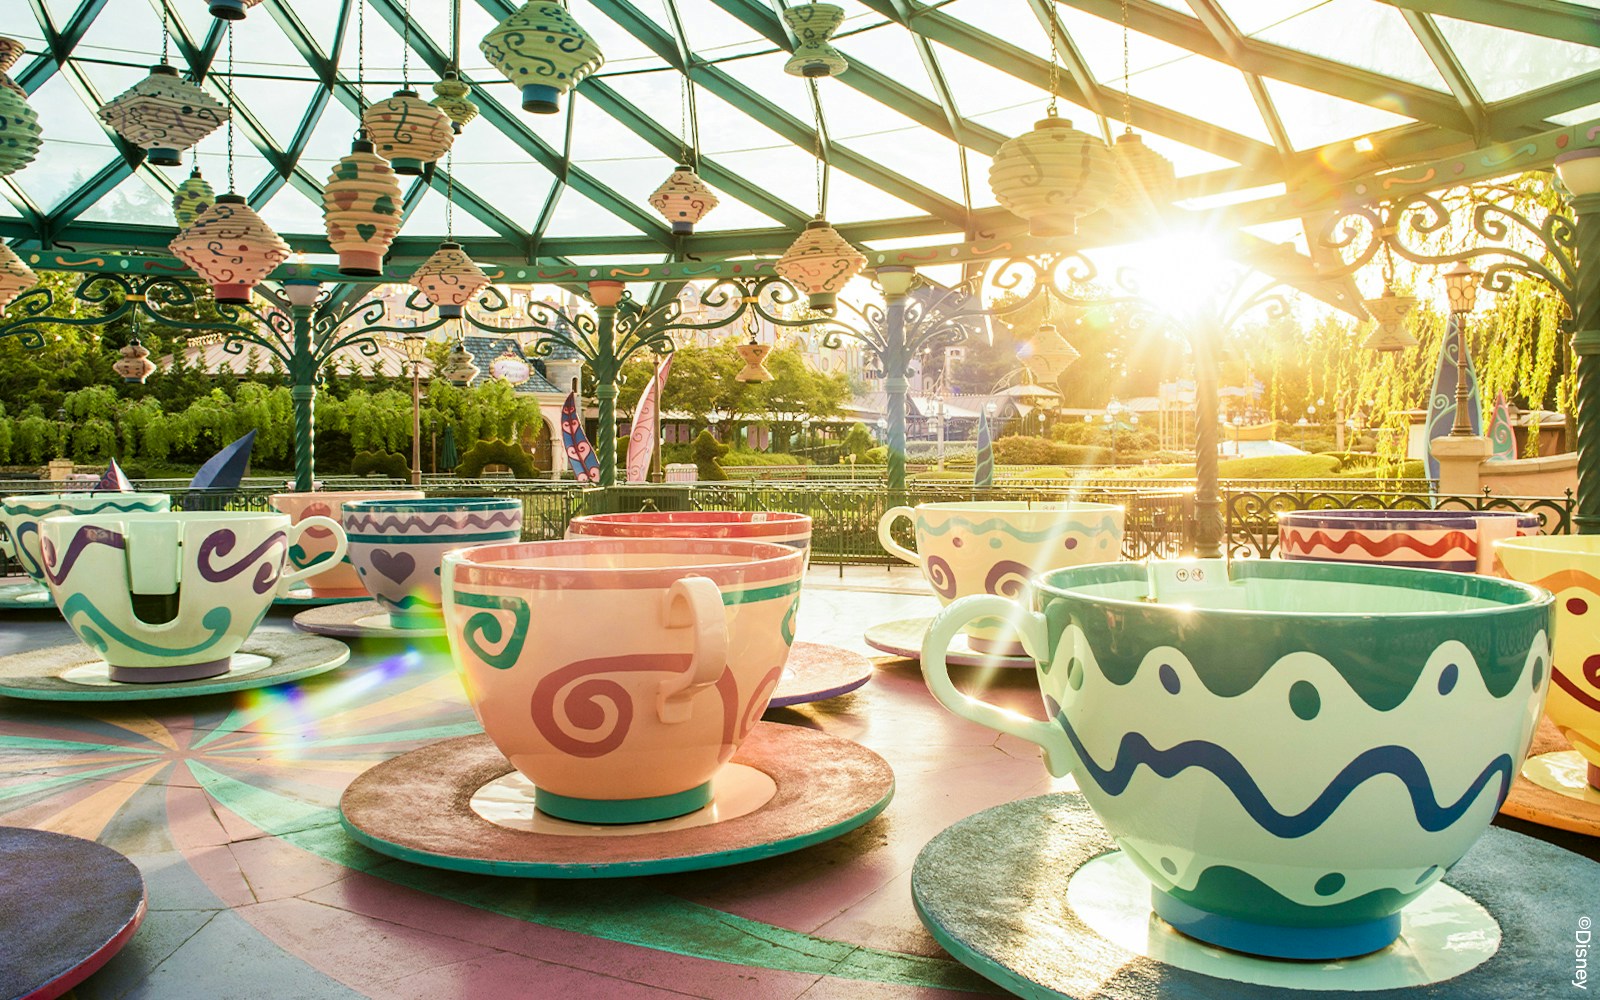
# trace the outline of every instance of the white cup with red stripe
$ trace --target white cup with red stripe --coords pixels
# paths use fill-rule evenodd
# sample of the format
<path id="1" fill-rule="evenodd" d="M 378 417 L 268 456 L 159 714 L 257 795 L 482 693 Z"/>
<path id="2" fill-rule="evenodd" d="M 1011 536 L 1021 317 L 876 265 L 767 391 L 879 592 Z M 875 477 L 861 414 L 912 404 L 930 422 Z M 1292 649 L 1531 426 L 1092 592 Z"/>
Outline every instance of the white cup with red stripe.
<path id="1" fill-rule="evenodd" d="M 729 538 L 776 543 L 804 550 L 809 567 L 812 520 L 808 515 L 789 512 L 714 511 L 653 511 L 584 515 L 572 518 L 568 526 L 567 537 L 654 538 L 666 537 Z"/>

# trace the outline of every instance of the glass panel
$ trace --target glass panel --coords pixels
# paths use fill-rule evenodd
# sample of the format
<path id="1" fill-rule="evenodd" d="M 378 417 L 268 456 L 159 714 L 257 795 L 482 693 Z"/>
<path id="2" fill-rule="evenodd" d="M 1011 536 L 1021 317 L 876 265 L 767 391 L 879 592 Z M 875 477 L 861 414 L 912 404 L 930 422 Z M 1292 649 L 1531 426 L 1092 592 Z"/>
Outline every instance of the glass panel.
<path id="1" fill-rule="evenodd" d="M 570 186 L 563 186 L 553 214 L 543 235 L 547 238 L 598 236 L 639 236 L 638 229 L 600 206 Z"/>
<path id="2" fill-rule="evenodd" d="M 1572 125 L 1581 124 L 1596 119 L 1600 119 L 1600 102 L 1560 114 L 1550 116 L 1551 120 L 1563 125 Z M 1600 0 L 1595 1 L 1600 4 Z"/>
<path id="3" fill-rule="evenodd" d="M 773 44 L 755 29 L 712 3 L 701 2 L 691 5 L 680 5 L 683 26 L 690 48 L 702 59 L 716 61 L 773 49 Z M 638 0 L 636 7 L 648 16 L 654 17 L 670 36 L 673 30 L 665 9 L 666 0 Z"/>
<path id="4" fill-rule="evenodd" d="M 1412 122 L 1409 118 L 1363 104 L 1334 97 L 1264 77 L 1264 85 L 1293 146 L 1298 150 L 1368 134 Z"/>
<path id="5" fill-rule="evenodd" d="M 480 119 L 469 124 L 456 140 L 451 156 L 451 168 L 459 182 L 490 201 L 525 229 L 532 229 L 552 180 L 552 175 L 519 146 L 491 124 Z M 592 114 L 592 108 L 584 107 L 584 114 Z"/>
<path id="6" fill-rule="evenodd" d="M 0 196 L 0 218 L 8 218 L 13 219 L 20 218 L 21 214 L 17 211 L 6 197 Z"/>
<path id="7" fill-rule="evenodd" d="M 609 77 L 605 83 L 635 107 L 670 131 L 677 133 L 683 116 L 680 89 L 681 76 L 675 69 Z M 700 107 L 702 144 L 713 136 L 704 115 L 705 109 Z"/>
<path id="8" fill-rule="evenodd" d="M 858 153 L 890 170 L 958 202 L 962 201 L 960 150 L 956 144 L 930 129 L 853 89 L 830 87 L 819 89 L 830 137 L 835 143 Z"/>
<path id="9" fill-rule="evenodd" d="M 616 22 L 600 11 L 588 0 L 571 0 L 567 5 L 572 16 L 595 41 L 605 58 L 602 74 L 658 69 L 668 65 L 665 61 Z M 648 0 L 640 0 L 636 4 L 647 16 L 654 18 L 660 26 L 669 24 L 659 6 L 659 0 L 653 4 Z M 468 37 L 481 38 L 482 34 Z"/>
<path id="10" fill-rule="evenodd" d="M 154 188 L 153 181 L 147 181 L 142 170 L 126 179 L 110 192 L 102 197 L 79 217 L 83 220 L 174 227 L 169 194 Z"/>
<path id="11" fill-rule="evenodd" d="M 1441 91 L 1448 91 L 1447 85 L 1398 10 L 1373 0 L 1328 0 L 1296 16 L 1283 20 L 1252 34 L 1261 40 Z"/>
<path id="12" fill-rule="evenodd" d="M 1593 47 L 1500 29 L 1436 15 L 1435 21 L 1485 100 L 1498 102 L 1538 88 L 1571 79 L 1600 67 L 1600 50 Z"/>
<path id="13" fill-rule="evenodd" d="M 279 234 L 287 237 L 293 235 L 308 235 L 323 237 L 325 230 L 320 199 L 315 203 L 291 184 L 284 184 L 258 213 Z"/>
<path id="14" fill-rule="evenodd" d="M 442 242 L 447 232 L 446 213 L 447 201 L 444 193 L 437 188 L 429 188 L 422 196 L 421 200 L 402 225 L 400 235 L 407 237 L 438 237 Z M 499 234 L 461 205 L 459 199 L 453 211 L 455 237 L 493 237 Z M 510 206 L 494 205 L 507 215 L 511 215 Z M 402 191 L 410 191 L 410 179 L 402 184 Z M 483 192 L 474 192 L 490 201 Z M 542 205 L 542 200 L 535 203 Z"/>
<path id="15" fill-rule="evenodd" d="M 298 163 L 320 183 L 326 180 L 338 160 L 350 152 L 352 141 L 359 124 L 356 116 L 335 98 L 325 106 L 321 118 L 315 127 Z"/>
<path id="16" fill-rule="evenodd" d="M 235 88 L 239 100 L 261 124 L 280 149 L 290 144 L 296 135 L 307 108 L 321 89 L 320 84 L 236 77 Z M 319 123 L 316 128 L 325 127 Z"/>
<path id="17" fill-rule="evenodd" d="M 1252 35 L 1292 19 L 1323 4 L 1326 0 L 1218 0 L 1219 5 L 1241 34 Z M 1366 29 L 1365 18 L 1347 24 L 1346 29 L 1352 33 L 1361 33 Z"/>
<path id="18" fill-rule="evenodd" d="M 34 109 L 40 109 L 43 129 L 43 145 L 37 160 L 12 177 L 38 207 L 50 210 L 92 177 L 104 166 L 118 157 L 102 125 L 70 83 L 68 74 L 57 72 L 29 99 Z"/>
<path id="19" fill-rule="evenodd" d="M 926 212 L 839 169 L 833 169 L 829 183 L 828 219 L 836 224 L 927 216 Z"/>
<path id="20" fill-rule="evenodd" d="M 809 125 L 815 119 L 808 81 L 789 75 L 782 70 L 789 53 L 771 53 L 766 55 L 735 60 L 722 64 L 720 68 L 762 97 Z M 849 88 L 842 84 L 833 85 L 823 80 L 819 85 L 819 94 L 825 89 L 830 91 Z M 677 121 L 676 114 L 670 121 Z"/>
<path id="21" fill-rule="evenodd" d="M 937 96 L 929 89 L 930 79 L 911 32 L 897 24 L 886 22 L 879 26 L 836 39 L 836 46 L 852 64 L 862 63 L 920 93 L 924 93 L 936 100 Z"/>
<path id="22" fill-rule="evenodd" d="M 339 15 L 343 4 L 338 0 L 325 0 L 319 3 L 293 5 L 294 13 L 307 30 L 311 37 L 326 54 L 331 47 L 340 21 Z M 352 8 L 350 20 L 351 32 L 349 41 L 351 66 L 353 76 L 355 12 Z M 179 8 L 186 6 L 182 0 L 168 0 L 170 6 Z M 270 12 L 263 11 L 270 18 Z"/>
<path id="23" fill-rule="evenodd" d="M 106 4 L 106 10 L 96 17 L 74 50 L 75 56 L 126 63 L 146 68 L 158 60 L 161 38 L 161 21 L 155 10 L 147 2 L 132 4 Z M 65 25 L 66 18 L 55 16 L 55 24 L 58 30 Z M 177 61 L 178 57 L 174 48 L 173 59 Z"/>
<path id="24" fill-rule="evenodd" d="M 992 158 L 971 149 L 962 150 L 966 156 L 971 187 L 972 206 L 975 210 L 999 205 L 994 196 L 988 180 L 989 171 L 992 165 Z"/>
<path id="25" fill-rule="evenodd" d="M 483 109 L 494 107 L 507 118 L 536 136 L 559 157 L 565 146 L 567 115 L 575 96 L 569 93 L 562 102 L 561 112 L 556 114 L 531 114 L 521 110 L 520 89 L 501 79 L 486 87 L 480 86 L 474 89 L 473 100 Z M 482 125 L 491 128 L 497 127 L 485 120 L 468 127 Z"/>

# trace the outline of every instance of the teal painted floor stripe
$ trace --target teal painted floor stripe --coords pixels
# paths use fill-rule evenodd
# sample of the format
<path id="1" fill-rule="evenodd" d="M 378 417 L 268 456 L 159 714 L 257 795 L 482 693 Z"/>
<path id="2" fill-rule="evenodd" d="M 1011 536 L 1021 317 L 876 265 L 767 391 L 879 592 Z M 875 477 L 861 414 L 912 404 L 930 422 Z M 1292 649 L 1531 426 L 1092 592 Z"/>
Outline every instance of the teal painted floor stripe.
<path id="1" fill-rule="evenodd" d="M 154 745 L 143 747 L 132 747 L 109 744 L 0 735 L 0 748 L 8 748 L 38 750 L 80 750 L 100 752 L 113 752 L 148 755 L 154 752 Z"/>
<path id="2" fill-rule="evenodd" d="M 581 881 L 566 885 L 544 880 L 534 894 L 522 883 L 507 880 L 504 892 L 485 891 L 484 880 L 392 860 L 352 842 L 342 830 L 338 810 L 310 806 L 231 779 L 192 761 L 189 765 L 210 796 L 251 824 L 325 860 L 442 898 L 524 921 L 607 940 L 697 958 L 754 967 L 879 983 L 991 993 L 990 985 L 956 962 L 869 948 L 776 927 L 680 899 L 636 883 Z"/>
<path id="3" fill-rule="evenodd" d="M 379 734 L 323 739 L 301 740 L 290 739 L 275 743 L 257 743 L 247 747 L 221 749 L 215 752 L 221 754 L 231 753 L 264 754 L 277 750 L 302 751 L 311 748 L 375 745 L 420 740 L 435 740 L 482 733 L 482 727 L 475 721 L 456 724 L 386 732 Z"/>
<path id="4" fill-rule="evenodd" d="M 154 758 L 146 760 L 139 760 L 71 774 L 55 776 L 28 783 L 0 788 L 0 801 L 24 796 L 32 793 L 79 782 L 147 765 L 156 762 Z"/>

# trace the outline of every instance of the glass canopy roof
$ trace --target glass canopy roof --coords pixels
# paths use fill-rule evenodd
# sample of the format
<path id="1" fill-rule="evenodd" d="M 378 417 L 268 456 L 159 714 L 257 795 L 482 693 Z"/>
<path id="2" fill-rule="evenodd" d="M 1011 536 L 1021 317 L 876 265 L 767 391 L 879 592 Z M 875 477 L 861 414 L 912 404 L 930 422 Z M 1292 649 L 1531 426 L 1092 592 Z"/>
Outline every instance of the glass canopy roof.
<path id="1" fill-rule="evenodd" d="M 522 113 L 515 88 L 485 62 L 476 41 L 519 5 L 510 0 L 461 0 L 461 71 L 483 116 L 468 125 L 430 185 L 411 181 L 396 258 L 424 258 L 450 230 L 480 259 L 655 261 L 675 252 L 716 256 L 781 251 L 818 207 L 817 151 L 829 162 L 826 214 L 849 239 L 874 248 L 972 238 L 1021 226 L 991 196 L 986 173 L 997 146 L 1041 118 L 1053 80 L 1065 117 L 1109 140 L 1130 123 L 1176 165 L 1184 206 L 1267 200 L 1294 186 L 1381 169 L 1600 117 L 1600 0 L 1126 0 L 837 0 L 847 15 L 833 42 L 851 62 L 841 77 L 810 83 L 782 72 L 794 39 L 779 16 L 785 0 L 569 0 L 571 13 L 597 41 L 607 60 L 553 116 Z M 201 0 L 7 0 L 0 30 L 28 47 L 13 73 L 42 119 L 45 149 L 31 167 L 0 181 L 0 234 L 20 246 L 163 247 L 172 235 L 171 192 L 189 169 L 156 167 L 104 128 L 94 109 L 143 77 L 162 52 L 162 7 L 171 25 L 171 61 L 227 100 L 228 31 Z M 424 93 L 451 61 L 451 0 L 265 0 L 233 28 L 234 187 L 299 250 L 325 252 L 319 192 L 335 161 L 348 151 L 361 100 L 385 97 L 406 80 Z M 645 200 L 688 149 L 722 202 L 681 246 Z M 220 193 L 228 185 L 228 135 L 219 129 L 191 155 Z M 1259 218 L 1256 232 L 1281 242 L 1299 236 L 1299 220 Z M 1059 69 L 1051 71 L 1051 31 L 1058 37 Z"/>

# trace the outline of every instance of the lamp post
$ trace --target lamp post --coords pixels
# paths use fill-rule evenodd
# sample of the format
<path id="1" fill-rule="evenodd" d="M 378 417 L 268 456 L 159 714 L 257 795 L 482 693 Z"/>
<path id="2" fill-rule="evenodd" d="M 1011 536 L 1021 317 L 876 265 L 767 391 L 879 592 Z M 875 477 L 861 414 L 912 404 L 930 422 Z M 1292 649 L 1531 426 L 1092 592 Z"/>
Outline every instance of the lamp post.
<path id="1" fill-rule="evenodd" d="M 1469 359 L 1466 335 L 1466 317 L 1474 308 L 1478 283 L 1483 276 L 1464 260 L 1460 260 L 1444 272 L 1449 308 L 1449 318 L 1456 335 L 1457 365 L 1457 382 L 1455 392 L 1455 413 L 1450 435 L 1456 437 L 1471 436 L 1475 433 L 1469 418 L 1469 393 L 1468 370 Z"/>
<path id="2" fill-rule="evenodd" d="M 1118 462 L 1118 419 L 1125 409 L 1124 405 L 1114 396 L 1107 404 L 1102 418 L 1111 431 L 1112 443 L 1112 465 L 1116 466 Z"/>
<path id="3" fill-rule="evenodd" d="M 907 346 L 906 327 L 906 300 L 917 273 L 912 267 L 879 267 L 877 277 L 885 299 L 884 326 L 884 340 L 879 355 L 880 365 L 883 370 L 886 398 L 885 417 L 879 425 L 887 425 L 887 478 L 891 490 L 902 490 L 905 483 L 906 415 L 906 396 L 909 385 L 907 373 L 914 351 Z"/>
<path id="4" fill-rule="evenodd" d="M 411 479 L 413 485 L 421 485 L 420 384 L 420 365 L 424 359 L 427 343 L 426 337 L 420 334 L 408 334 L 401 340 L 411 370 L 413 422 L 412 472 Z"/>
<path id="5" fill-rule="evenodd" d="M 656 350 L 652 350 L 656 398 L 652 419 L 653 446 L 646 480 L 652 483 L 660 483 L 664 481 L 663 449 L 661 416 L 664 405 L 664 387 L 661 383 L 662 364 L 666 355 Z"/>
<path id="6" fill-rule="evenodd" d="M 1572 348 L 1577 358 L 1574 423 L 1577 457 L 1578 488 L 1574 521 L 1579 533 L 1600 533 L 1600 159 L 1595 150 L 1578 150 L 1555 158 L 1556 173 L 1572 195 L 1570 204 L 1575 220 L 1573 247 L 1574 276 L 1569 304 L 1572 310 Z"/>

